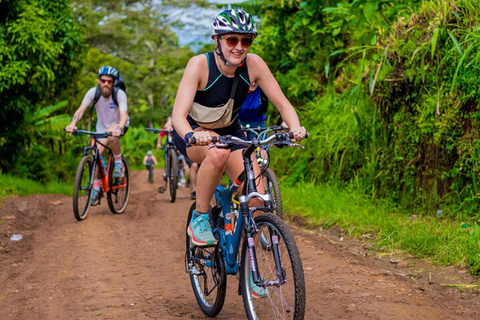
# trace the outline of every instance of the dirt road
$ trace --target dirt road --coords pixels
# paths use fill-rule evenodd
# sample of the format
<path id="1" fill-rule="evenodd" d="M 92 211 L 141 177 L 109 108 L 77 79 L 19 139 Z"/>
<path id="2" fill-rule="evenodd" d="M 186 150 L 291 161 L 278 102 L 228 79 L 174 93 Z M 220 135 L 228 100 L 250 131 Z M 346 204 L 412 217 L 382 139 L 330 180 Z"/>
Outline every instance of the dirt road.
<path id="1" fill-rule="evenodd" d="M 184 270 L 185 236 L 184 232 L 186 215 L 191 202 L 187 188 L 180 188 L 176 203 L 170 203 L 166 194 L 158 194 L 155 185 L 146 182 L 146 171 L 132 173 L 133 188 L 127 211 L 120 215 L 112 215 L 105 200 L 100 207 L 94 207 L 85 221 L 77 222 L 73 216 L 71 198 L 53 195 L 9 198 L 0 207 L 0 320 L 38 319 L 205 319 L 196 303 L 188 277 Z M 443 285 L 455 283 L 470 283 L 476 280 L 464 270 L 453 268 L 434 268 L 425 263 L 411 259 L 402 261 L 367 250 L 359 241 L 344 239 L 338 229 L 325 232 L 304 229 L 290 222 L 302 256 L 307 286 L 307 306 L 306 319 L 480 319 L 480 297 L 477 293 L 465 292 Z M 244 319 L 245 315 L 241 298 L 236 293 L 238 282 L 235 277 L 229 277 L 227 298 L 219 319 Z M 10 241 L 12 234 L 22 234 L 23 240 Z M 157 182 L 161 171 L 155 171 Z"/>

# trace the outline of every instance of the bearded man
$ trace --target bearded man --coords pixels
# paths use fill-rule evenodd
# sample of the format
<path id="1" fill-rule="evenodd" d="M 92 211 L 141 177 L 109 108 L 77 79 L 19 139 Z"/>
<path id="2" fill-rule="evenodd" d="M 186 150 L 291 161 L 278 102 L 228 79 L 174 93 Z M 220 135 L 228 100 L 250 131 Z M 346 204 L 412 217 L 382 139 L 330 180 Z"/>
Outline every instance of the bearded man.
<path id="1" fill-rule="evenodd" d="M 129 120 L 127 110 L 127 97 L 125 91 L 117 87 L 114 87 L 115 81 L 119 81 L 119 73 L 115 68 L 108 66 L 103 66 L 98 70 L 97 86 L 88 90 L 80 106 L 75 112 L 71 122 L 64 130 L 71 133 L 77 129 L 76 124 L 82 117 L 84 113 L 89 106 L 93 101 L 97 114 L 96 132 L 110 132 L 113 136 L 99 140 L 99 150 L 101 157 L 104 153 L 106 148 L 102 145 L 108 146 L 112 151 L 115 161 L 115 168 L 113 174 L 113 178 L 122 178 L 125 170 L 124 165 L 121 159 L 121 148 L 120 137 L 128 131 Z M 94 182 L 94 188 L 92 196 L 91 204 L 95 205 L 99 203 L 101 181 L 99 174 Z"/>

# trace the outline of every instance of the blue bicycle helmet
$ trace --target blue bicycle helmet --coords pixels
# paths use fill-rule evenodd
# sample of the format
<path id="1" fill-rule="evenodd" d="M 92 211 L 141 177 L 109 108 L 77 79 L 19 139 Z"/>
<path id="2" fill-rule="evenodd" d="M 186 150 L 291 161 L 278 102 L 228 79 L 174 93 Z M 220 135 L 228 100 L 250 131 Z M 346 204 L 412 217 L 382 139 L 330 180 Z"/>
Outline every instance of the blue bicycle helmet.
<path id="1" fill-rule="evenodd" d="M 103 75 L 111 76 L 115 79 L 117 79 L 119 74 L 117 70 L 115 68 L 108 66 L 102 66 L 98 71 L 98 78 L 99 78 Z"/>

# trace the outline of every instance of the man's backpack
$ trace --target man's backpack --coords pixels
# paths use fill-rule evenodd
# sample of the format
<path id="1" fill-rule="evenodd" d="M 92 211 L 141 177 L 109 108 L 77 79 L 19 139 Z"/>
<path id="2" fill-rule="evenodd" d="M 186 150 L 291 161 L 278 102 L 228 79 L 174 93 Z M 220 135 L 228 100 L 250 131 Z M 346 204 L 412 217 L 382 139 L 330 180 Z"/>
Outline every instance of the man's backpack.
<path id="1" fill-rule="evenodd" d="M 118 76 L 114 83 L 112 95 L 113 101 L 118 108 L 118 99 L 117 101 L 118 90 L 121 89 L 125 92 L 126 92 L 126 86 L 123 80 L 123 76 L 119 73 L 118 72 Z M 93 110 L 93 108 L 100 98 L 101 95 L 100 90 L 100 85 L 97 85 L 95 94 L 92 107 Z"/>

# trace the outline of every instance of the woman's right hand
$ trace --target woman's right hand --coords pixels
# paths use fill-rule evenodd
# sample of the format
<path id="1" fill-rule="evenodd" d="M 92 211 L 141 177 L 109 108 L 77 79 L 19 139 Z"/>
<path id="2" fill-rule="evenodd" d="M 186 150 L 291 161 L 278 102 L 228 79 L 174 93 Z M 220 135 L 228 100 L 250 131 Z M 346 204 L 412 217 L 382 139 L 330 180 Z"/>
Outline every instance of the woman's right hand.
<path id="1" fill-rule="evenodd" d="M 208 131 L 195 131 L 192 137 L 195 138 L 196 142 L 195 144 L 199 146 L 204 146 L 209 145 L 212 141 L 212 137 L 210 132 Z"/>

